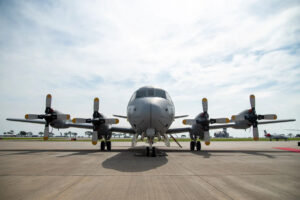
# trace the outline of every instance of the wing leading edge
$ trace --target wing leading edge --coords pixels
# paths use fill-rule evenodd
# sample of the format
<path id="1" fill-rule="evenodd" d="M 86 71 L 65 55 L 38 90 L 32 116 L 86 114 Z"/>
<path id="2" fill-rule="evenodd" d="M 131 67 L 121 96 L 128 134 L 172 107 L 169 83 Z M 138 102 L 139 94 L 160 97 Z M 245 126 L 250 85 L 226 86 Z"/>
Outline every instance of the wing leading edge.
<path id="1" fill-rule="evenodd" d="M 8 118 L 5 120 L 12 121 L 21 122 L 30 123 L 41 124 L 45 124 L 45 121 L 43 120 L 30 120 L 24 119 L 12 118 Z"/>

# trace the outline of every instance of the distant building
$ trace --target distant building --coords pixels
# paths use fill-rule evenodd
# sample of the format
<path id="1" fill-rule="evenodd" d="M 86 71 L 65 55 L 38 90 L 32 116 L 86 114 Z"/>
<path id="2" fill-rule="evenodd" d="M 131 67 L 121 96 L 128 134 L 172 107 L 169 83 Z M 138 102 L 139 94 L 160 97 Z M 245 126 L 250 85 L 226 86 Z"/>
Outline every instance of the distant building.
<path id="1" fill-rule="evenodd" d="M 227 133 L 227 128 L 223 128 L 223 131 L 215 132 L 214 135 L 215 138 L 229 138 L 230 137 L 228 131 Z"/>

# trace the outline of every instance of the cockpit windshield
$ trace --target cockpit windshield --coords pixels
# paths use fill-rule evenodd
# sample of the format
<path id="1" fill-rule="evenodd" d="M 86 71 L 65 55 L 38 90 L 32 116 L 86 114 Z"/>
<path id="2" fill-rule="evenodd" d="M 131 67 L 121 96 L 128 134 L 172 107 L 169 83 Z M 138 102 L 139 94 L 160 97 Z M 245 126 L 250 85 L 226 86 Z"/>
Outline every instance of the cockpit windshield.
<path id="1" fill-rule="evenodd" d="M 133 94 L 133 95 L 131 99 L 132 100 L 136 99 L 136 98 L 153 97 L 158 97 L 170 100 L 171 101 L 170 97 L 169 96 L 164 90 L 155 88 L 142 88 L 138 90 Z"/>

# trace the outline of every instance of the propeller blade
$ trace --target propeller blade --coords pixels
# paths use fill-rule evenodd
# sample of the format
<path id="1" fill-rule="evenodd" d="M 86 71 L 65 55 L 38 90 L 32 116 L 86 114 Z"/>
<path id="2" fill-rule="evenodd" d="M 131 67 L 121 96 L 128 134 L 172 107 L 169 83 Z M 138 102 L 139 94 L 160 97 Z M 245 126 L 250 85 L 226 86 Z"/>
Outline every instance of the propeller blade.
<path id="1" fill-rule="evenodd" d="M 70 115 L 68 114 L 58 114 L 57 117 L 57 119 L 65 120 L 69 120 L 70 119 Z"/>
<path id="2" fill-rule="evenodd" d="M 98 139 L 98 135 L 97 131 L 93 131 L 92 138 L 92 144 L 95 145 L 97 144 Z"/>
<path id="3" fill-rule="evenodd" d="M 118 124 L 119 123 L 119 119 L 115 118 L 106 118 L 105 120 L 105 124 Z"/>
<path id="4" fill-rule="evenodd" d="M 183 124 L 188 125 L 193 125 L 197 123 L 195 119 L 185 119 L 181 122 L 183 122 Z"/>
<path id="5" fill-rule="evenodd" d="M 99 107 L 99 98 L 97 97 L 95 98 L 94 99 L 94 112 L 97 111 L 98 113 Z"/>
<path id="6" fill-rule="evenodd" d="M 39 119 L 39 115 L 35 114 L 26 114 L 25 117 L 25 119 Z"/>
<path id="7" fill-rule="evenodd" d="M 46 97 L 46 108 L 50 108 L 51 106 L 52 97 L 51 94 L 48 94 Z"/>
<path id="8" fill-rule="evenodd" d="M 48 140 L 49 136 L 49 126 L 45 125 L 44 134 L 44 138 L 42 139 L 47 140 Z"/>
<path id="9" fill-rule="evenodd" d="M 275 114 L 264 114 L 266 115 L 261 115 L 262 119 L 276 120 L 277 119 L 277 115 Z"/>
<path id="10" fill-rule="evenodd" d="M 259 140 L 259 135 L 258 128 L 253 126 L 253 138 L 255 141 Z"/>
<path id="11" fill-rule="evenodd" d="M 204 140 L 206 145 L 210 145 L 210 136 L 209 131 L 204 131 Z"/>
<path id="12" fill-rule="evenodd" d="M 232 115 L 231 120 L 234 121 L 241 121 L 245 120 L 245 116 L 243 115 Z"/>
<path id="13" fill-rule="evenodd" d="M 228 123 L 231 121 L 227 118 L 218 118 L 214 119 L 210 119 L 214 121 L 216 122 L 214 123 Z"/>
<path id="14" fill-rule="evenodd" d="M 74 118 L 73 117 L 72 122 L 76 124 L 77 123 L 87 123 L 87 119 L 88 120 L 90 119 L 82 118 Z"/>
<path id="15" fill-rule="evenodd" d="M 251 108 L 254 108 L 255 106 L 255 97 L 252 93 L 252 95 L 250 95 L 250 100 Z"/>
<path id="16" fill-rule="evenodd" d="M 206 98 L 203 98 L 202 101 L 203 112 L 207 112 L 208 110 L 208 103 Z"/>

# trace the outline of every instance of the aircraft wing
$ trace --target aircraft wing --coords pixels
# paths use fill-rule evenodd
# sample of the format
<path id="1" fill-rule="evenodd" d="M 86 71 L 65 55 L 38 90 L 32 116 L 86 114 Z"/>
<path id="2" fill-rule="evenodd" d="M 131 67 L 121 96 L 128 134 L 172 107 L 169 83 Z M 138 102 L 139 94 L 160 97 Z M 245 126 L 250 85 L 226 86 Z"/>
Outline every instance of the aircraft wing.
<path id="1" fill-rule="evenodd" d="M 288 119 L 284 120 L 280 120 L 268 121 L 261 121 L 257 123 L 259 124 L 264 124 L 277 123 L 281 123 L 286 122 L 297 121 L 294 119 Z"/>
<path id="2" fill-rule="evenodd" d="M 71 122 L 66 122 L 66 125 L 70 128 L 78 128 L 89 129 L 93 129 L 93 124 L 81 123 L 76 124 Z"/>
<path id="3" fill-rule="evenodd" d="M 166 134 L 174 134 L 179 133 L 190 132 L 191 128 L 175 128 L 171 129 L 168 129 L 166 132 Z"/>
<path id="4" fill-rule="evenodd" d="M 41 124 L 45 124 L 45 121 L 43 120 L 30 120 L 24 119 L 10 118 L 5 119 L 9 121 L 23 122 L 30 123 Z"/>
<path id="5" fill-rule="evenodd" d="M 176 119 L 186 117 L 190 116 L 188 115 L 181 115 L 179 116 L 175 116 L 174 118 Z"/>
<path id="6" fill-rule="evenodd" d="M 127 116 L 121 115 L 112 115 L 115 117 L 123 118 L 127 119 Z"/>
<path id="7" fill-rule="evenodd" d="M 229 124 L 225 124 L 215 125 L 211 125 L 210 124 L 209 129 L 214 129 L 227 128 L 231 128 L 235 126 L 235 124 L 233 123 Z"/>
<path id="8" fill-rule="evenodd" d="M 133 130 L 135 129 L 129 128 L 116 127 L 112 127 L 111 126 L 110 131 L 115 132 L 126 133 L 133 134 L 137 133 Z"/>

